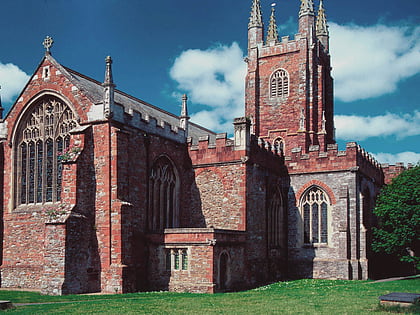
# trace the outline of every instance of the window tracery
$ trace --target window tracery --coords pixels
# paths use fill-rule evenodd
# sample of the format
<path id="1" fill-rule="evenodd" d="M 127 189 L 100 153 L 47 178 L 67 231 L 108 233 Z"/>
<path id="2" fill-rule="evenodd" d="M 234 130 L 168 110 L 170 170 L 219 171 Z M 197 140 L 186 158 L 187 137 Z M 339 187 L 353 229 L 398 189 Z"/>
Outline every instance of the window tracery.
<path id="1" fill-rule="evenodd" d="M 275 72 L 272 75 L 270 79 L 270 94 L 271 98 L 287 98 L 289 95 L 289 75 L 286 70 L 282 69 L 280 69 Z"/>
<path id="2" fill-rule="evenodd" d="M 46 96 L 39 100 L 25 116 L 18 130 L 17 137 L 16 153 L 17 157 L 16 170 L 16 205 L 29 204 L 42 204 L 46 202 L 56 202 L 60 200 L 61 186 L 62 166 L 57 156 L 69 146 L 70 138 L 69 131 L 78 125 L 73 113 L 69 106 L 54 96 Z"/>
<path id="3" fill-rule="evenodd" d="M 267 215 L 267 222 L 268 244 L 269 248 L 284 247 L 284 242 L 285 238 L 284 231 L 284 209 L 282 199 L 280 194 L 277 192 L 268 200 Z"/>
<path id="4" fill-rule="evenodd" d="M 149 202 L 150 216 L 149 227 L 153 230 L 161 230 L 165 228 L 173 228 L 178 226 L 178 185 L 179 187 L 178 180 L 174 167 L 170 161 L 165 157 L 160 157 L 155 163 L 151 171 L 149 179 Z"/>
<path id="5" fill-rule="evenodd" d="M 329 197 L 323 190 L 318 187 L 314 186 L 307 191 L 303 196 L 300 207 L 303 219 L 303 233 L 304 231 L 303 239 L 305 244 L 328 243 L 328 219 L 330 204 Z"/>

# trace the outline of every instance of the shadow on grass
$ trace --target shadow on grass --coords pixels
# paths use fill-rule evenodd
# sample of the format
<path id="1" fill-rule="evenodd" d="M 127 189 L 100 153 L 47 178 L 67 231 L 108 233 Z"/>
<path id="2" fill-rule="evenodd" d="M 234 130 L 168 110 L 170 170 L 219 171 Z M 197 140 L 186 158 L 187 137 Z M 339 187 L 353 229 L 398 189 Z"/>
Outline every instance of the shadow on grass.
<path id="1" fill-rule="evenodd" d="M 374 311 L 383 312 L 405 314 L 420 314 L 420 305 L 418 302 L 417 304 L 409 306 L 387 306 L 379 304 L 378 305 L 377 309 Z"/>

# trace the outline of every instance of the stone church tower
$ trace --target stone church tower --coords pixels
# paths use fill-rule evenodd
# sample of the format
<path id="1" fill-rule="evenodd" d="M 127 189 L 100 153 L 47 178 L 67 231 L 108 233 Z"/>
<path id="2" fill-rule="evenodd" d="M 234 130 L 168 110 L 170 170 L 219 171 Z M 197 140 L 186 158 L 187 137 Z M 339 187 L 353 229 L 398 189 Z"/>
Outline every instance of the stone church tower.
<path id="1" fill-rule="evenodd" d="M 254 134 L 275 144 L 281 144 L 284 153 L 290 153 L 292 148 L 301 147 L 306 154 L 312 145 L 319 145 L 322 150 L 326 150 L 328 144 L 335 144 L 334 135 L 333 108 L 333 80 L 331 76 L 331 70 L 329 50 L 329 36 L 322 0 L 316 18 L 312 1 L 301 1 L 301 7 L 299 13 L 299 33 L 292 41 L 287 35 L 279 39 L 275 17 L 275 9 L 273 5 L 266 38 L 263 37 L 264 29 L 259 1 L 254 1 L 248 28 L 248 70 L 246 82 L 246 116 L 252 118 Z"/>
<path id="2" fill-rule="evenodd" d="M 298 34 L 292 39 L 287 36 L 279 38 L 273 4 L 266 36 L 264 30 L 260 1 L 253 0 L 248 29 L 248 71 L 246 79 L 245 113 L 252 120 L 252 132 L 265 146 L 272 147 L 284 157 L 290 180 L 290 187 L 288 195 L 288 249 L 289 275 L 300 277 L 360 279 L 368 278 L 368 260 L 373 201 L 383 182 L 383 175 L 378 163 L 355 143 L 348 143 L 345 151 L 339 151 L 334 138 L 333 103 L 333 83 L 329 50 L 329 35 L 325 11 L 321 0 L 316 14 L 312 0 L 302 0 L 298 16 Z"/>

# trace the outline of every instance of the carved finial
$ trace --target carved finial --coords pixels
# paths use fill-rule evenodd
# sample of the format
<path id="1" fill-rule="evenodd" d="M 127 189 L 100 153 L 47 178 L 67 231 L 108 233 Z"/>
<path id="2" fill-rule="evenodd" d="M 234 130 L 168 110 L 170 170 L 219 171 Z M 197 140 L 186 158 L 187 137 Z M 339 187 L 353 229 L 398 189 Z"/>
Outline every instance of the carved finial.
<path id="1" fill-rule="evenodd" d="M 299 17 L 301 17 L 305 15 L 314 15 L 314 9 L 313 0 L 301 0 L 301 4 L 299 13 Z"/>
<path id="2" fill-rule="evenodd" d="M 183 94 L 182 99 L 182 104 L 181 117 L 188 117 L 188 115 L 187 102 L 188 98 L 186 94 Z"/>
<path id="3" fill-rule="evenodd" d="M 320 0 L 320 4 L 319 7 L 317 20 L 316 25 L 316 35 L 319 36 L 327 36 L 329 35 L 327 21 L 324 7 L 323 6 L 323 2 L 324 1 Z"/>
<path id="4" fill-rule="evenodd" d="M 0 120 L 3 119 L 3 114 L 4 108 L 2 107 L 1 94 L 1 84 L 0 86 Z"/>
<path id="5" fill-rule="evenodd" d="M 251 11 L 251 14 L 249 20 L 248 28 L 255 27 L 263 27 L 262 16 L 262 14 L 260 0 L 253 0 Z"/>
<path id="6" fill-rule="evenodd" d="M 112 58 L 108 55 L 105 60 L 106 62 L 106 67 L 104 83 L 102 85 L 104 88 L 104 96 L 103 100 L 104 108 L 104 114 L 105 118 L 112 118 L 113 114 L 114 99 L 115 89 L 116 86 L 113 81 L 112 68 Z"/>
<path id="7" fill-rule="evenodd" d="M 187 138 L 188 136 L 188 122 L 190 118 L 188 115 L 188 113 L 187 102 L 188 98 L 186 94 L 183 94 L 182 99 L 182 106 L 180 118 L 180 127 L 185 130 L 185 134 Z"/>
<path id="8" fill-rule="evenodd" d="M 105 75 L 104 84 L 113 84 L 112 66 L 112 64 L 113 62 L 111 57 L 109 56 L 107 56 L 105 60 L 106 62 L 106 70 Z"/>
<path id="9" fill-rule="evenodd" d="M 44 48 L 46 49 L 46 53 L 50 53 L 50 49 L 52 46 L 54 42 L 53 38 L 49 36 L 48 36 L 44 39 L 43 44 Z"/>
<path id="10" fill-rule="evenodd" d="M 272 3 L 271 7 L 272 5 L 270 20 L 268 30 L 267 39 L 267 43 L 269 42 L 273 42 L 273 41 L 277 43 L 278 41 L 278 33 L 276 21 L 275 16 L 275 9 L 276 3 Z"/>

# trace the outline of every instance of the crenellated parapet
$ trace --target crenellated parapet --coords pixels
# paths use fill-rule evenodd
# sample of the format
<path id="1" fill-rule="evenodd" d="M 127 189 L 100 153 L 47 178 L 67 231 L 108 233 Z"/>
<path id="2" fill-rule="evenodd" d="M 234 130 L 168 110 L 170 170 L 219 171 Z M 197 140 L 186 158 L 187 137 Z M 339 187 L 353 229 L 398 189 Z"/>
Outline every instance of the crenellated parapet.
<path id="1" fill-rule="evenodd" d="M 283 153 L 279 144 L 275 143 L 271 143 L 270 141 L 259 138 L 252 136 L 251 141 L 251 148 L 250 161 L 254 164 L 264 167 L 270 170 L 270 173 L 277 173 L 283 175 L 287 173 L 285 165 L 284 157 Z"/>
<path id="2" fill-rule="evenodd" d="M 274 143 L 272 143 L 268 140 L 266 140 L 262 138 L 261 137 L 257 139 L 258 138 L 254 137 L 254 143 L 256 143 L 259 148 L 270 154 L 278 156 L 282 156 L 283 154 L 282 150 L 278 144 Z"/>
<path id="3" fill-rule="evenodd" d="M 413 164 L 409 163 L 407 166 L 403 163 L 396 163 L 395 165 L 385 164 L 381 164 L 381 167 L 383 171 L 385 180 L 384 179 L 385 184 L 390 184 L 393 178 L 397 177 L 399 175 L 404 171 L 413 167 Z"/>
<path id="4" fill-rule="evenodd" d="M 346 171 L 360 172 L 368 176 L 377 182 L 382 183 L 383 181 L 382 169 L 380 163 L 370 154 L 355 142 L 350 142 L 346 144 L 346 150 L 340 151 L 337 144 L 329 144 L 326 151 L 320 149 L 320 145 L 314 145 L 310 146 L 309 150 L 306 154 L 301 147 L 291 149 L 292 154 L 285 157 L 285 161 L 290 173 L 294 173 L 327 172 Z"/>
<path id="5" fill-rule="evenodd" d="M 357 162 L 359 170 L 364 174 L 368 176 L 376 182 L 382 185 L 384 182 L 384 173 L 383 175 L 381 164 L 369 153 L 359 145 L 357 145 Z"/>
<path id="6" fill-rule="evenodd" d="M 250 121 L 244 117 L 234 119 L 234 135 L 233 139 L 229 139 L 226 133 L 217 134 L 213 141 L 211 135 L 202 136 L 197 139 L 190 137 L 187 140 L 190 156 L 194 165 L 201 165 L 243 163 L 251 162 L 260 165 L 271 165 L 275 168 L 280 165 L 284 165 L 283 158 L 280 149 L 275 145 L 271 145 L 269 142 L 262 139 L 258 139 L 253 135 L 250 134 Z"/>
<path id="7" fill-rule="evenodd" d="M 289 36 L 285 36 L 281 37 L 281 41 L 277 42 L 278 41 L 270 41 L 265 45 L 261 47 L 260 54 L 260 58 L 267 57 L 273 55 L 277 55 L 297 52 L 302 49 L 306 48 L 305 45 L 306 42 L 304 37 L 300 34 L 296 34 L 293 40 Z"/>
<path id="8" fill-rule="evenodd" d="M 190 155 L 193 165 L 211 164 L 230 163 L 241 163 L 244 158 L 247 154 L 247 150 L 243 149 L 238 151 L 235 147 L 235 141 L 228 138 L 226 133 L 221 133 L 216 135 L 215 140 L 211 141 L 210 135 L 202 136 L 197 139 L 190 137 L 187 139 L 187 143 Z"/>
<path id="9" fill-rule="evenodd" d="M 178 126 L 171 123 L 162 119 L 158 119 L 149 115 L 149 114 L 140 112 L 129 107 L 127 108 L 120 105 L 116 104 L 114 110 L 113 120 L 120 122 L 132 127 L 140 129 L 145 132 L 158 135 L 169 139 L 178 142 L 185 143 L 186 135 L 186 131 Z"/>

